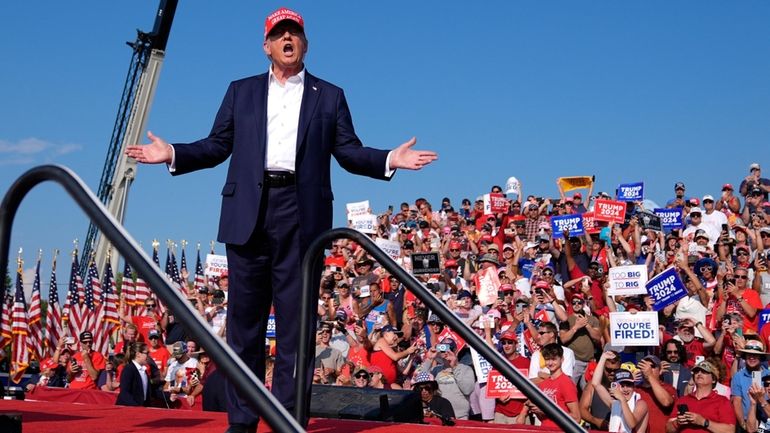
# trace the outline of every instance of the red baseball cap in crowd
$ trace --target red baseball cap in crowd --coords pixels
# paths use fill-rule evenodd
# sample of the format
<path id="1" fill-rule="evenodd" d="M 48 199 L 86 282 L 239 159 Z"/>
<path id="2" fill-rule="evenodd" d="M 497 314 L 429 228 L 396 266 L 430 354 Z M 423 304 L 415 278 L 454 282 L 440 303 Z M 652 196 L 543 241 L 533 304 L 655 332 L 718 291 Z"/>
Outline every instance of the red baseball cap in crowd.
<path id="1" fill-rule="evenodd" d="M 489 235 L 484 235 L 480 238 L 479 242 L 493 242 L 493 237 Z"/>
<path id="2" fill-rule="evenodd" d="M 543 280 L 539 280 L 535 285 L 536 288 L 546 289 L 550 288 L 550 287 L 549 283 Z"/>
<path id="3" fill-rule="evenodd" d="M 452 259 L 448 259 L 445 263 L 445 268 L 454 268 L 458 267 L 458 264 L 456 260 Z"/>
<path id="4" fill-rule="evenodd" d="M 450 249 L 461 249 L 462 245 L 459 241 L 450 241 L 449 246 Z"/>
<path id="5" fill-rule="evenodd" d="M 286 20 L 290 20 L 296 23 L 304 30 L 304 21 L 301 15 L 294 11 L 284 7 L 281 7 L 267 16 L 265 22 L 264 35 L 266 39 L 272 29 L 280 22 Z"/>
<path id="6" fill-rule="evenodd" d="M 733 186 L 729 183 L 727 183 L 723 185 L 721 190 L 723 191 L 728 190 L 734 190 Z"/>
<path id="7" fill-rule="evenodd" d="M 573 200 L 576 199 L 581 199 L 582 201 L 582 194 L 580 192 L 576 192 L 573 196 Z"/>

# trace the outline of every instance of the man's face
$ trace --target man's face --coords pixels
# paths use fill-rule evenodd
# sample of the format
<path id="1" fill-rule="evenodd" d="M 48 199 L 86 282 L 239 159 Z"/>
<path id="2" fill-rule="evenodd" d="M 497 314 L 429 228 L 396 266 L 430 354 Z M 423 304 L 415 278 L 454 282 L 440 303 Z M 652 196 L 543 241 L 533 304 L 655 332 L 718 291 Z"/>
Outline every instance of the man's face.
<path id="1" fill-rule="evenodd" d="M 320 331 L 319 332 L 320 338 L 322 343 L 327 343 L 330 341 L 331 335 L 331 331 L 327 328 L 325 328 Z"/>
<path id="2" fill-rule="evenodd" d="M 308 44 L 302 29 L 297 23 L 289 20 L 285 20 L 275 25 L 263 44 L 263 49 L 265 53 L 271 60 L 274 65 L 281 69 L 290 69 L 298 72 L 302 67 L 304 57 L 307 51 Z"/>
<path id="3" fill-rule="evenodd" d="M 684 326 L 680 326 L 678 329 L 678 335 L 680 338 L 682 342 L 687 343 L 691 342 L 694 338 L 695 337 L 694 333 L 694 329 L 691 327 Z"/>
<path id="4" fill-rule="evenodd" d="M 137 341 L 136 340 L 136 336 L 137 332 L 136 329 L 130 328 L 126 328 L 124 332 L 124 340 L 131 342 Z"/>
<path id="5" fill-rule="evenodd" d="M 705 200 L 704 199 L 703 204 L 706 210 L 711 211 L 714 207 L 714 201 L 712 200 Z"/>
<path id="6" fill-rule="evenodd" d="M 762 356 L 754 354 L 744 354 L 747 367 L 754 369 L 760 366 L 762 360 Z"/>
<path id="7" fill-rule="evenodd" d="M 191 341 L 187 341 L 187 349 L 188 353 L 192 353 L 197 351 L 197 345 L 195 341 L 189 340 Z"/>
<path id="8" fill-rule="evenodd" d="M 151 336 L 153 337 L 149 337 L 150 344 L 153 349 L 158 348 L 160 345 L 160 339 L 156 336 Z"/>
<path id="9" fill-rule="evenodd" d="M 734 273 L 734 277 L 736 281 L 736 287 L 740 289 L 744 289 L 747 287 L 748 279 L 748 274 L 746 270 L 742 268 L 737 268 Z"/>
<path id="10" fill-rule="evenodd" d="M 697 226 L 701 223 L 702 219 L 702 217 L 701 213 L 697 212 L 692 212 L 690 214 L 689 213 L 692 225 Z"/>
<path id="11" fill-rule="evenodd" d="M 229 284 L 229 279 L 228 277 L 224 277 L 220 279 L 219 286 L 221 290 L 226 291 L 228 290 Z"/>
<path id="12" fill-rule="evenodd" d="M 680 362 L 680 359 L 679 352 L 676 345 L 674 344 L 668 344 L 665 349 L 665 355 L 669 362 L 676 363 Z"/>
<path id="13" fill-rule="evenodd" d="M 684 197 L 685 189 L 683 188 L 677 188 L 676 187 L 675 192 L 677 198 L 682 198 Z"/>
<path id="14" fill-rule="evenodd" d="M 508 356 L 512 355 L 516 350 L 516 341 L 509 339 L 502 339 L 501 342 L 502 347 L 505 355 Z"/>
<path id="15" fill-rule="evenodd" d="M 556 339 L 554 332 L 544 327 L 538 328 L 538 344 L 542 347 L 548 344 L 555 343 Z"/>
<path id="16" fill-rule="evenodd" d="M 545 359 L 545 365 L 548 370 L 552 373 L 553 373 L 560 369 L 561 367 L 562 362 L 563 358 L 558 356 L 554 357 L 550 357 Z"/>

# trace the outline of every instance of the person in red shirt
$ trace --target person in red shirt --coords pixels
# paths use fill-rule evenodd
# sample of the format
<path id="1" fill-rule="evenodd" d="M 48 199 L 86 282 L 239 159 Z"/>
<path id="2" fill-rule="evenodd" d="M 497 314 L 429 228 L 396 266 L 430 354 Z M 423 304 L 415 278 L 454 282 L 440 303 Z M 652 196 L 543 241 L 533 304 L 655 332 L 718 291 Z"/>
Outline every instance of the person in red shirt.
<path id="1" fill-rule="evenodd" d="M 159 330 L 152 330 L 149 333 L 150 348 L 149 346 L 149 355 L 155 363 L 160 371 L 160 377 L 166 377 L 168 362 L 171 356 L 170 352 L 167 349 L 161 342 Z"/>
<path id="2" fill-rule="evenodd" d="M 105 369 L 105 360 L 102 354 L 92 350 L 93 338 L 92 332 L 84 331 L 79 336 L 81 350 L 73 356 L 69 372 L 69 387 L 72 389 L 97 389 L 95 380 L 97 380 L 101 371 Z"/>
<path id="3" fill-rule="evenodd" d="M 692 370 L 695 387 L 695 391 L 678 399 L 676 405 L 678 411 L 677 416 L 669 419 L 666 424 L 666 433 L 734 433 L 736 422 L 735 414 L 732 406 L 728 399 L 718 394 L 714 389 L 719 379 L 719 371 L 717 367 L 705 361 L 696 365 Z"/>
<path id="4" fill-rule="evenodd" d="M 725 313 L 738 313 L 743 316 L 744 332 L 757 331 L 759 327 L 759 316 L 758 312 L 762 310 L 763 306 L 758 292 L 750 289 L 748 285 L 748 271 L 746 268 L 738 267 L 734 271 L 732 278 L 728 275 L 724 283 L 723 296 L 727 299 L 722 299 L 717 312 L 717 320 L 718 322 Z"/>
<path id="5" fill-rule="evenodd" d="M 524 406 L 524 400 L 516 399 L 512 399 L 508 397 L 496 399 L 494 422 L 500 424 L 513 424 Z M 511 329 L 502 334 L 500 340 L 503 354 L 510 363 L 516 368 L 520 370 L 528 370 L 530 361 L 525 357 L 520 355 L 516 350 L 517 344 L 517 336 L 513 329 Z"/>
<path id="6" fill-rule="evenodd" d="M 143 315 L 139 316 L 130 316 L 126 313 L 124 302 L 120 303 L 124 306 L 120 311 L 120 316 L 122 321 L 135 324 L 140 335 L 137 341 L 144 342 L 149 341 L 149 332 L 152 330 L 157 330 L 159 325 L 161 329 L 165 329 L 168 321 L 168 309 L 159 315 L 156 309 L 157 303 L 153 297 L 148 297 L 145 301 L 145 306 Z"/>
<path id="7" fill-rule="evenodd" d="M 546 367 L 552 373 L 550 377 L 537 384 L 538 388 L 550 399 L 577 422 L 581 421 L 578 403 L 577 389 L 571 378 L 563 373 L 561 369 L 561 365 L 563 361 L 563 348 L 557 343 L 553 343 L 545 346 L 541 352 L 544 359 Z M 541 425 L 545 427 L 558 428 L 557 424 L 553 421 L 546 417 L 543 411 L 529 400 L 525 404 L 523 410 L 517 417 L 517 424 L 524 424 L 527 415 L 531 412 L 541 420 Z"/>

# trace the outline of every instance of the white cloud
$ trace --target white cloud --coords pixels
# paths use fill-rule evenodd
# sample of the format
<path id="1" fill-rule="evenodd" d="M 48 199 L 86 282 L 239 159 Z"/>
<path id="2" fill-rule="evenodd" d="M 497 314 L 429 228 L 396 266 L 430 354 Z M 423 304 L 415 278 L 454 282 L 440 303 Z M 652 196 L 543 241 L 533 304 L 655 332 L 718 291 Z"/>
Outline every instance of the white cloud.
<path id="1" fill-rule="evenodd" d="M 31 164 L 36 162 L 50 160 L 56 156 L 72 153 L 82 149 L 82 145 L 71 143 L 60 144 L 40 139 L 33 137 L 19 140 L 15 142 L 7 140 L 0 139 L 0 165 L 20 165 Z"/>

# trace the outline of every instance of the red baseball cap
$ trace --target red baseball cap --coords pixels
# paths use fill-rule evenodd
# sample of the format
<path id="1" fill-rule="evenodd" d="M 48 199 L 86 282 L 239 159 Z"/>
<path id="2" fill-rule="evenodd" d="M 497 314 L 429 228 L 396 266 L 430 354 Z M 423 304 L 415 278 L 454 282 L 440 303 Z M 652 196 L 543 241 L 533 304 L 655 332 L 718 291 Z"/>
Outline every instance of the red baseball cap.
<path id="1" fill-rule="evenodd" d="M 484 235 L 480 238 L 479 242 L 493 242 L 493 237 L 490 235 Z"/>
<path id="2" fill-rule="evenodd" d="M 445 265 L 444 263 L 445 268 L 454 268 L 458 267 L 458 264 L 456 260 L 452 259 L 448 259 L 447 261 L 446 259 Z"/>
<path id="3" fill-rule="evenodd" d="M 462 244 L 458 241 L 450 241 L 449 246 L 450 249 L 460 249 L 462 248 Z"/>
<path id="4" fill-rule="evenodd" d="M 576 192 L 573 196 L 573 199 L 578 198 L 582 199 L 582 194 L 580 192 Z"/>
<path id="5" fill-rule="evenodd" d="M 729 183 L 727 183 L 722 186 L 722 191 L 729 190 L 734 190 L 733 186 Z"/>
<path id="6" fill-rule="evenodd" d="M 544 289 L 550 288 L 550 287 L 549 283 L 543 280 L 539 280 L 535 285 L 536 288 L 546 288 Z"/>
<path id="7" fill-rule="evenodd" d="M 294 11 L 284 7 L 282 7 L 273 12 L 266 17 L 265 22 L 264 35 L 266 39 L 272 29 L 280 22 L 286 20 L 290 20 L 296 23 L 304 30 L 304 21 L 301 15 Z"/>

